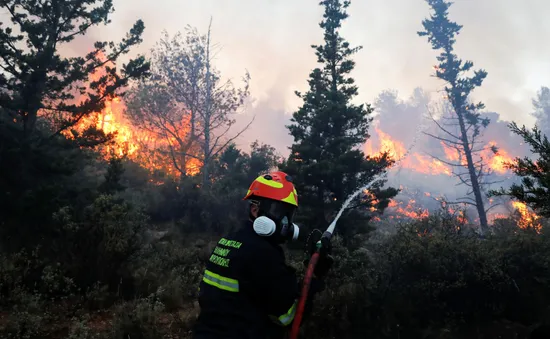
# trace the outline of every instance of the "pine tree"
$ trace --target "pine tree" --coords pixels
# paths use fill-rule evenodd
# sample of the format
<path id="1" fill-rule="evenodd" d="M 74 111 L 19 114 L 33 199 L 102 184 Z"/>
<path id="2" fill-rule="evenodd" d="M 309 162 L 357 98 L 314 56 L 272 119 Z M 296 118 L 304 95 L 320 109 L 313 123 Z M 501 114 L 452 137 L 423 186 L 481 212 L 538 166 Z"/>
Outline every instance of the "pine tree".
<path id="1" fill-rule="evenodd" d="M 25 245 L 31 248 L 38 243 L 43 244 L 55 238 L 56 224 L 52 217 L 59 209 L 71 206 L 77 211 L 94 201 L 92 184 L 85 169 L 91 165 L 91 149 L 110 140 L 112 136 L 106 135 L 92 124 L 83 131 L 73 128 L 86 117 L 103 109 L 106 101 L 116 95 L 123 95 L 122 91 L 129 82 L 148 74 L 149 65 L 143 56 L 131 59 L 119 70 L 114 65 L 117 60 L 141 42 L 145 24 L 139 19 L 120 42 L 99 41 L 90 46 L 90 52 L 79 56 L 68 56 L 62 53 L 63 48 L 96 26 L 110 23 L 110 16 L 114 9 L 112 0 L 2 0 L 0 4 L 6 19 L 0 25 L 0 174 L 0 200 L 3 221 L 0 230 L 0 248 L 18 250 Z"/>
<path id="2" fill-rule="evenodd" d="M 105 176 L 105 180 L 99 187 L 99 191 L 105 194 L 109 194 L 113 195 L 118 192 L 123 191 L 126 187 L 121 181 L 125 171 L 123 160 L 123 158 L 119 157 L 112 153 L 111 155 Z"/>
<path id="3" fill-rule="evenodd" d="M 351 103 L 352 98 L 358 94 L 358 89 L 353 78 L 347 75 L 353 70 L 355 63 L 350 57 L 362 47 L 353 48 L 338 34 L 342 21 L 347 18 L 346 8 L 350 5 L 350 1 L 334 0 L 324 0 L 319 3 L 326 9 L 320 26 L 324 31 L 324 45 L 313 45 L 322 68 L 315 68 L 310 75 L 308 92 L 304 94 L 295 92 L 303 101 L 302 107 L 293 114 L 292 123 L 287 127 L 294 138 L 291 153 L 283 169 L 292 177 L 299 191 L 300 218 L 306 227 L 324 228 L 332 219 L 347 197 L 366 184 L 376 175 L 383 172 L 392 162 L 387 154 L 374 158 L 365 155 L 359 148 L 367 141 L 369 124 L 373 120 L 370 116 L 373 110 L 369 104 L 356 105 Z M 349 210 L 353 210 L 353 228 L 360 227 L 359 219 L 368 220 L 368 213 L 358 213 L 374 206 L 382 210 L 388 205 L 389 199 L 397 194 L 397 190 L 391 188 L 382 190 L 383 181 L 379 181 L 368 193 L 360 197 L 350 205 Z M 351 231 L 351 226 L 348 222 L 346 229 Z"/>
<path id="4" fill-rule="evenodd" d="M 430 135 L 457 151 L 460 160 L 466 159 L 457 163 L 450 163 L 444 160 L 438 159 L 449 165 L 464 169 L 455 174 L 462 183 L 472 188 L 468 195 L 473 194 L 474 198 L 468 196 L 461 199 L 460 203 L 472 205 L 477 209 L 482 233 L 486 231 L 488 227 L 484 198 L 482 194 L 483 178 L 490 172 L 481 156 L 476 156 L 482 151 L 484 146 L 480 140 L 481 130 L 489 125 L 489 119 L 481 117 L 479 111 L 486 107 L 481 102 L 474 104 L 470 102 L 469 97 L 472 91 L 481 85 L 488 73 L 483 70 L 476 70 L 471 78 L 464 74 L 473 69 L 473 62 L 469 61 L 463 62 L 454 52 L 454 44 L 462 26 L 449 20 L 448 13 L 451 3 L 445 0 L 426 0 L 433 12 L 429 19 L 425 19 L 422 23 L 425 30 L 417 33 L 420 37 L 427 36 L 432 48 L 441 52 L 437 59 L 439 63 L 436 67 L 435 76 L 446 82 L 445 90 L 447 100 L 451 107 L 449 115 L 442 118 L 442 122 L 434 121 L 442 132 L 443 136 Z M 493 146 L 491 149 L 495 154 L 498 150 Z"/>
<path id="5" fill-rule="evenodd" d="M 530 146 L 531 150 L 534 154 L 538 155 L 538 159 L 532 159 L 528 157 L 518 158 L 505 165 L 521 178 L 521 183 L 512 185 L 507 189 L 494 190 L 489 193 L 494 196 L 510 196 L 515 199 L 526 204 L 530 207 L 538 214 L 546 218 L 550 217 L 550 197 L 549 193 L 550 187 L 550 142 L 545 134 L 544 135 L 537 125 L 532 130 L 528 130 L 525 126 L 520 127 L 514 122 L 508 125 L 512 132 L 522 137 L 525 142 Z"/>
<path id="6" fill-rule="evenodd" d="M 92 113 L 101 111 L 107 99 L 116 94 L 132 79 L 136 79 L 147 73 L 149 66 L 142 55 L 132 60 L 122 67 L 121 73 L 112 65 L 119 57 L 129 52 L 131 48 L 141 43 L 144 23 L 139 19 L 120 43 L 97 41 L 85 56 L 73 57 L 64 57 L 60 52 L 61 47 L 71 42 L 79 35 L 85 35 L 91 27 L 110 23 L 110 15 L 114 10 L 112 0 L 54 0 L 48 1 L 26 0 L 3 0 L 0 5 L 8 14 L 11 24 L 0 23 L 0 66 L 3 70 L 0 74 L 0 111 L 2 118 L 15 123 L 14 128 L 21 130 L 25 140 L 29 139 L 38 128 L 41 116 L 51 123 L 52 135 L 58 135 L 64 131 L 68 131 L 83 118 Z M 84 145 L 106 141 L 89 131 L 82 141 Z"/>

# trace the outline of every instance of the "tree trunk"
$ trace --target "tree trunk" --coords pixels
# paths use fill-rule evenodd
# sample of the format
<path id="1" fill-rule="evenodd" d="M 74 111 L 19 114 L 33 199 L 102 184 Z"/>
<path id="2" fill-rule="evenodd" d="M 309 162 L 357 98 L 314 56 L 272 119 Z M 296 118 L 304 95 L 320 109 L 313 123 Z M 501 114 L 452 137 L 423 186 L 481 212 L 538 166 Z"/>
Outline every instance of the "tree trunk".
<path id="1" fill-rule="evenodd" d="M 202 176 L 202 187 L 206 189 L 209 187 L 209 168 L 211 150 L 210 147 L 210 140 L 211 134 L 210 128 L 212 112 L 211 97 L 211 84 L 210 61 L 210 36 L 211 28 L 209 25 L 206 52 L 206 95 L 204 115 L 204 127 L 203 125 L 204 133 L 203 159 Z"/>
<path id="2" fill-rule="evenodd" d="M 484 208 L 484 204 L 479 183 L 478 178 L 474 164 L 468 138 L 463 115 L 462 111 L 455 108 L 458 117 L 461 134 L 461 139 L 466 157 L 468 170 L 475 199 L 480 222 L 480 230 L 483 236 L 488 229 L 488 223 L 486 213 Z M 456 105 L 460 107 L 460 105 Z"/>

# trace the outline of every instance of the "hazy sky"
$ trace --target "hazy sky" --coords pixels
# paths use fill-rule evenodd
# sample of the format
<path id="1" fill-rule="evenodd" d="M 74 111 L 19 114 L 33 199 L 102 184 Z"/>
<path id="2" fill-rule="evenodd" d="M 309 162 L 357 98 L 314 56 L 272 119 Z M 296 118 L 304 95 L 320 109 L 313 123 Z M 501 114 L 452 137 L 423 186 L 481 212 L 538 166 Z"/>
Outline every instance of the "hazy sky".
<path id="1" fill-rule="evenodd" d="M 251 110 L 258 116 L 254 125 L 255 135 L 264 141 L 280 145 L 289 144 L 280 140 L 285 138 L 284 119 L 300 103 L 294 95 L 294 90 L 306 90 L 308 73 L 316 66 L 314 52 L 309 45 L 322 42 L 322 32 L 318 24 L 321 19 L 322 9 L 315 0 L 114 0 L 116 11 L 109 26 L 93 30 L 93 38 L 118 40 L 137 18 L 145 21 L 146 30 L 141 51 L 146 52 L 159 38 L 164 28 L 172 35 L 189 24 L 205 32 L 211 15 L 213 19 L 213 40 L 222 46 L 216 65 L 224 75 L 237 81 L 247 68 L 251 75 L 251 94 L 257 100 Z M 531 99 L 542 85 L 550 86 L 550 21 L 546 20 L 550 9 L 548 0 L 456 0 L 451 9 L 451 18 L 464 26 L 457 43 L 457 52 L 461 58 L 474 61 L 474 67 L 487 69 L 488 76 L 482 88 L 475 92 L 475 98 L 483 100 L 488 109 L 500 113 L 502 118 L 530 124 L 534 121 L 527 114 L 532 111 Z M 441 88 L 441 83 L 430 77 L 435 60 L 435 53 L 425 38 L 419 37 L 416 32 L 422 29 L 421 22 L 430 12 L 425 0 L 353 0 L 349 10 L 350 18 L 344 23 L 342 34 L 353 45 L 362 45 L 363 49 L 355 57 L 357 64 L 353 74 L 359 86 L 360 94 L 358 100 L 371 103 L 383 89 L 397 89 L 401 97 L 408 97 L 418 85 L 431 93 Z"/>

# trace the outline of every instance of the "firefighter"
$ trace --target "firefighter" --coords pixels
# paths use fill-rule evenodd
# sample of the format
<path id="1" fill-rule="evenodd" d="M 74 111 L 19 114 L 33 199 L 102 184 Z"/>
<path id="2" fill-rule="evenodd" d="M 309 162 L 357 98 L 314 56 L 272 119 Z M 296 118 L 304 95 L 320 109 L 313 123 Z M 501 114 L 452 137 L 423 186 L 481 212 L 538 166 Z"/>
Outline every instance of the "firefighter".
<path id="1" fill-rule="evenodd" d="M 221 238 L 212 252 L 206 267 L 200 287 L 199 297 L 200 313 L 193 331 L 195 339 L 233 338 L 246 339 L 284 338 L 291 326 L 300 294 L 301 285 L 298 280 L 294 269 L 286 264 L 281 244 L 298 238 L 300 228 L 292 222 L 298 203 L 297 193 L 290 176 L 282 172 L 273 172 L 258 177 L 253 182 L 243 200 L 249 200 L 248 219 L 239 230 Z M 321 253 L 314 275 L 305 309 L 306 315 L 311 307 L 311 298 L 323 288 L 322 280 L 334 261 L 330 255 L 330 249 L 327 245 Z"/>

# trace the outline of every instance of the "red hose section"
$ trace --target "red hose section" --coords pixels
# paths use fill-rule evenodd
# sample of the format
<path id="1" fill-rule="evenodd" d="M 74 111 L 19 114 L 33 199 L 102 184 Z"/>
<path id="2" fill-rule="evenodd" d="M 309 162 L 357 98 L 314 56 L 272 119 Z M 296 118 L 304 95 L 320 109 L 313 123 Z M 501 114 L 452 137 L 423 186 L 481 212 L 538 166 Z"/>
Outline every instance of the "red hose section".
<path id="1" fill-rule="evenodd" d="M 304 279 L 303 285 L 295 316 L 290 334 L 290 339 L 297 339 L 302 318 L 309 290 L 315 267 L 317 263 L 319 256 L 319 252 L 315 252 L 312 256 L 309 263 Z"/>

